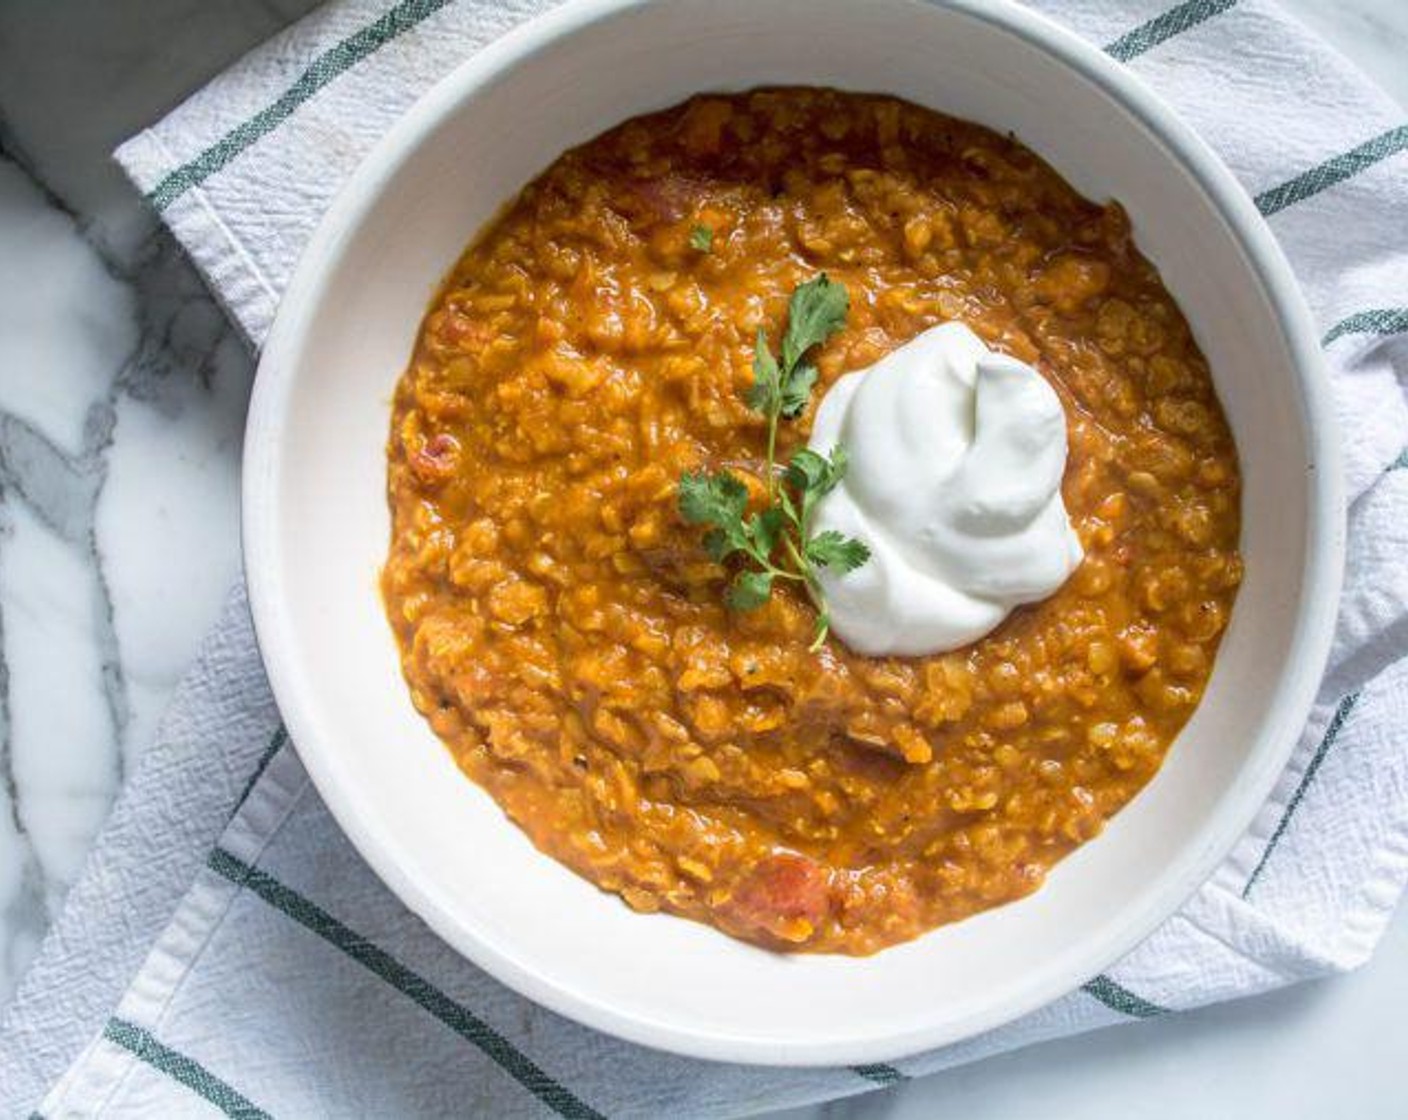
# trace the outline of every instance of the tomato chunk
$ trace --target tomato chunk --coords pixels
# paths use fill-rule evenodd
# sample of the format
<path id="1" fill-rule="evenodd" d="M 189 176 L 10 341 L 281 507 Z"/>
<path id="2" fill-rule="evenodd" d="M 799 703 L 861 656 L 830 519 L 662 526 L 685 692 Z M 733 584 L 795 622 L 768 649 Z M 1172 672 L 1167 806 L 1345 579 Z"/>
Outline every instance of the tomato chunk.
<path id="1" fill-rule="evenodd" d="M 444 481 L 454 474 L 459 461 L 460 445 L 454 437 L 445 432 L 433 436 L 419 449 L 410 454 L 409 461 L 412 471 L 423 482 L 433 484 Z"/>
<path id="2" fill-rule="evenodd" d="M 830 912 L 832 904 L 830 879 L 826 871 L 812 859 L 798 854 L 782 852 L 768 856 L 755 865 L 743 878 L 732 899 L 732 908 L 737 919 L 760 932 L 790 943 L 799 943 L 810 939 Z"/>

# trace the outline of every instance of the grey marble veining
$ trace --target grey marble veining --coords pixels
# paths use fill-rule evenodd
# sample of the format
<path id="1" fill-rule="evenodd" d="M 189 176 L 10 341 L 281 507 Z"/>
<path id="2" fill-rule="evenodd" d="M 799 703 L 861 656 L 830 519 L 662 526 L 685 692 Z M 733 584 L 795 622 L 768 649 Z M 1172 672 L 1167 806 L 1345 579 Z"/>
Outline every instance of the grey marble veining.
<path id="1" fill-rule="evenodd" d="M 69 0 L 65 3 L 0 5 L 0 998 L 7 994 L 59 906 L 115 794 L 238 572 L 238 453 L 254 359 L 189 263 L 109 158 L 115 146 L 312 5 L 310 0 Z"/>

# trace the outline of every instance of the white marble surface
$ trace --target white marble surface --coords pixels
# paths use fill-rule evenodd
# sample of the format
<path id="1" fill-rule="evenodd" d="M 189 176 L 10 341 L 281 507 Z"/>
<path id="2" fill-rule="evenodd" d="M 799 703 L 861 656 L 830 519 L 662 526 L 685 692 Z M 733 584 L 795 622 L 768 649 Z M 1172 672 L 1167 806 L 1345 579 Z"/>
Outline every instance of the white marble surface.
<path id="1" fill-rule="evenodd" d="M 115 793 L 238 571 L 238 443 L 254 360 L 192 270 L 109 160 L 110 149 L 316 0 L 57 0 L 0 5 L 0 1001 L 6 996 L 63 898 Z M 1104 1115 L 1126 1118 L 1204 1116 L 1408 1116 L 1408 1095 L 1393 1092 L 1403 1037 L 1398 1012 L 1408 997 L 1408 919 L 1402 914 L 1376 960 L 1362 974 L 1257 1000 L 1057 1043 L 833 1106 L 789 1114 L 801 1117 L 995 1117 Z M 1408 106 L 1408 0 L 1286 0 L 1287 6 L 1334 42 Z"/>
<path id="2" fill-rule="evenodd" d="M 0 653 L 0 999 L 8 993 L 72 882 L 117 790 L 238 573 L 238 455 L 253 359 L 171 238 L 161 230 L 109 157 L 115 145 L 312 4 L 312 0 L 68 0 L 51 4 L 0 4 Z"/>

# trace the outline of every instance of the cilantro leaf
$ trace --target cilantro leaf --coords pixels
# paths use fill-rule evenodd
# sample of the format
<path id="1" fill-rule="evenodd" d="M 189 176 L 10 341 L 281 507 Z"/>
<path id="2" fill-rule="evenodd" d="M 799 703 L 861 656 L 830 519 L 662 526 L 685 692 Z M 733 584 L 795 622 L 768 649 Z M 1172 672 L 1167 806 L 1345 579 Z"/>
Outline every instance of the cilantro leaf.
<path id="1" fill-rule="evenodd" d="M 800 512 L 786 486 L 778 489 L 777 498 L 781 509 L 788 522 L 800 532 L 802 525 Z"/>
<path id="2" fill-rule="evenodd" d="M 829 457 L 825 457 L 807 448 L 801 449 L 792 456 L 785 473 L 786 482 L 798 493 L 800 502 L 799 516 L 803 526 L 809 521 L 812 508 L 819 499 L 834 490 L 846 474 L 849 460 L 844 448 L 838 445 L 832 449 Z"/>
<path id="3" fill-rule="evenodd" d="M 740 522 L 748 500 L 748 489 L 739 479 L 729 473 L 686 472 L 681 478 L 678 489 L 678 506 L 680 514 L 687 522 L 695 524 L 713 524 L 725 529 L 731 524 Z"/>
<path id="4" fill-rule="evenodd" d="M 703 539 L 704 548 L 711 559 L 718 564 L 734 553 L 743 549 L 739 534 L 730 532 L 721 528 L 716 527 L 709 530 L 705 535 Z"/>
<path id="5" fill-rule="evenodd" d="M 854 538 L 850 538 L 835 530 L 827 530 L 807 540 L 805 547 L 805 556 L 813 563 L 842 574 L 858 568 L 870 558 L 870 550 L 864 543 Z"/>
<path id="6" fill-rule="evenodd" d="M 782 366 L 791 370 L 811 347 L 820 344 L 844 326 L 849 304 L 848 292 L 844 286 L 831 280 L 824 273 L 799 286 L 794 292 L 789 303 L 788 324 L 782 346 Z"/>
<path id="7" fill-rule="evenodd" d="M 768 348 L 765 330 L 759 327 L 755 343 L 755 354 L 753 364 L 754 382 L 745 399 L 750 407 L 771 416 L 781 408 L 782 390 L 781 371 Z"/>
<path id="8" fill-rule="evenodd" d="M 845 574 L 867 562 L 871 553 L 864 543 L 832 529 L 809 537 L 809 526 L 815 503 L 838 486 L 847 471 L 848 457 L 839 445 L 826 456 L 804 447 L 793 454 L 783 471 L 777 470 L 776 447 L 779 420 L 803 413 L 818 381 L 817 368 L 803 358 L 843 326 L 848 309 L 846 289 L 822 274 L 796 288 L 791 298 L 780 358 L 771 353 L 765 328 L 759 327 L 755 340 L 752 383 L 744 399 L 767 419 L 766 461 L 758 476 L 766 485 L 766 506 L 748 515 L 749 490 L 730 472 L 682 474 L 678 490 L 678 508 L 684 521 L 709 527 L 702 544 L 715 563 L 742 556 L 724 599 L 731 610 L 756 610 L 769 600 L 777 579 L 799 582 L 817 608 L 813 650 L 820 648 L 829 633 L 830 617 L 818 573 L 822 568 Z M 706 253 L 712 243 L 712 230 L 698 225 L 691 232 L 691 246 Z"/>
<path id="9" fill-rule="evenodd" d="M 774 506 L 750 517 L 745 525 L 759 555 L 763 560 L 769 557 L 777 544 L 786 521 L 785 513 L 779 508 Z"/>
<path id="10" fill-rule="evenodd" d="M 741 571 L 730 585 L 726 597 L 727 605 L 735 610 L 746 611 L 757 609 L 766 603 L 770 597 L 774 578 L 772 572 L 756 571 Z"/>
<path id="11" fill-rule="evenodd" d="M 801 363 L 786 372 L 781 389 L 780 412 L 783 417 L 793 418 L 804 410 L 809 400 L 818 375 L 815 367 L 806 363 Z"/>
<path id="12" fill-rule="evenodd" d="M 714 234 L 712 228 L 702 224 L 697 224 L 692 227 L 689 237 L 689 245 L 695 250 L 701 253 L 707 253 L 711 251 Z"/>
<path id="13" fill-rule="evenodd" d="M 844 446 L 838 444 L 833 447 L 828 458 L 828 470 L 824 482 L 824 488 L 820 491 L 823 495 L 834 489 L 846 476 L 849 466 L 849 455 Z"/>
<path id="14" fill-rule="evenodd" d="M 794 453 L 786 469 L 785 476 L 787 483 L 803 495 L 823 488 L 831 475 L 831 464 L 825 457 L 808 448 L 803 448 Z"/>

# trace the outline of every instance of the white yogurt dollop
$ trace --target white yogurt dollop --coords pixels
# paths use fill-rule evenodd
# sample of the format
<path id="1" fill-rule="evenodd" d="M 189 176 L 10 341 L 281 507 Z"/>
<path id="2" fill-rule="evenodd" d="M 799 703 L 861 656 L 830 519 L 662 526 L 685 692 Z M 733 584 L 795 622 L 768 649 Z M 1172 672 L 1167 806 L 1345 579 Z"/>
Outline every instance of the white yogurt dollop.
<path id="1" fill-rule="evenodd" d="M 1016 359 L 993 352 L 966 326 L 952 322 L 926 331 L 868 368 L 840 377 L 819 405 L 809 446 L 823 455 L 842 443 L 851 460 L 846 477 L 815 509 L 811 531 L 839 530 L 868 544 L 872 559 L 844 576 L 822 573 L 821 582 L 830 606 L 831 628 L 854 651 L 868 655 L 920 655 L 958 648 L 992 631 L 1015 606 L 1043 599 L 1058 589 L 1082 561 L 1082 550 L 1063 503 L 1060 487 L 1067 455 L 1066 420 L 1058 395 L 1035 370 Z"/>

